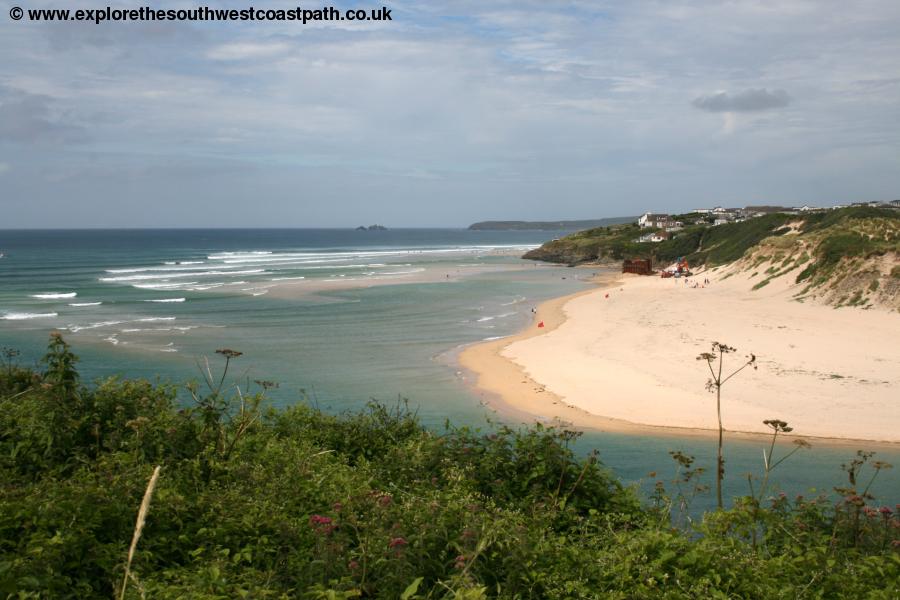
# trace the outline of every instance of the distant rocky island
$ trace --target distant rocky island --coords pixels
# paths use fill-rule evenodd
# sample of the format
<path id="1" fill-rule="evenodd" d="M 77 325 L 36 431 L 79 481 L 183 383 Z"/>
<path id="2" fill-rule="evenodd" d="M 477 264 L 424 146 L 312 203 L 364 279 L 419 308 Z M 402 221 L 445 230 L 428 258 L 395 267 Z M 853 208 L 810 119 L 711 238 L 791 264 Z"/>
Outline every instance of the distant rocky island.
<path id="1" fill-rule="evenodd" d="M 633 222 L 637 220 L 638 216 L 630 216 L 585 220 L 555 221 L 484 221 L 475 223 L 469 226 L 468 230 L 479 230 L 494 231 L 503 230 L 526 231 L 574 231 Z"/>
<path id="2" fill-rule="evenodd" d="M 371 225 L 367 227 L 365 226 L 360 226 L 355 229 L 358 231 L 385 231 L 388 229 L 385 226 L 376 224 L 377 225 Z"/>

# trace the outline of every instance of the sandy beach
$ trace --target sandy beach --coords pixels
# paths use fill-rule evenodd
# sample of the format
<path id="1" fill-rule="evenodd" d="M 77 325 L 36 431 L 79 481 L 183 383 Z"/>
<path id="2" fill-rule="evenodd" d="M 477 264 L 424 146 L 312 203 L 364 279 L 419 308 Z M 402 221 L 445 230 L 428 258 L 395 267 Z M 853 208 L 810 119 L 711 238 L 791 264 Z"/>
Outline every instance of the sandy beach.
<path id="1" fill-rule="evenodd" d="M 624 432 L 707 436 L 715 426 L 715 399 L 704 387 L 710 375 L 706 363 L 695 359 L 716 340 L 737 348 L 738 352 L 726 356 L 726 373 L 739 366 L 750 352 L 757 356 L 758 370 L 746 369 L 723 387 L 723 419 L 727 430 L 754 436 L 768 431 L 762 420 L 776 418 L 788 421 L 798 435 L 840 440 L 871 440 L 893 445 L 900 440 L 900 314 L 881 310 L 841 309 L 791 300 L 795 290 L 784 281 L 751 292 L 754 281 L 745 274 L 719 270 L 699 274 L 690 280 L 702 285 L 696 288 L 682 280 L 608 273 L 597 278 L 598 288 L 541 304 L 530 327 L 518 335 L 472 346 L 461 352 L 460 361 L 487 403 L 504 413 L 533 420 L 566 422 L 577 427 Z"/>

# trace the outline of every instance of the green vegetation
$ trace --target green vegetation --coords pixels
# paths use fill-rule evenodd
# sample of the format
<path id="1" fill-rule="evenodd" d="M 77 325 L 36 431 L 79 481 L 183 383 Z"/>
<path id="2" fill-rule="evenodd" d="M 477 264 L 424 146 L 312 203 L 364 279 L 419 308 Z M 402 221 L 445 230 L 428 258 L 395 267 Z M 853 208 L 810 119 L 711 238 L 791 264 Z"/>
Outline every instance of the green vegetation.
<path id="1" fill-rule="evenodd" d="M 620 260 L 624 258 L 651 257 L 660 262 L 670 262 L 685 256 L 692 263 L 724 264 L 740 258 L 747 250 L 766 238 L 786 231 L 782 226 L 795 216 L 777 213 L 741 222 L 716 226 L 704 225 L 689 225 L 674 234 L 672 238 L 658 243 L 636 241 L 640 236 L 653 230 L 641 229 L 634 223 L 582 231 L 545 244 L 541 247 L 526 254 L 525 258 L 573 264 L 604 259 Z"/>
<path id="2" fill-rule="evenodd" d="M 20 367 L 14 351 L 5 351 L 0 377 L 0 597 L 13 598 L 128 598 L 454 598 L 863 598 L 886 600 L 900 595 L 900 521 L 892 508 L 877 506 L 868 491 L 872 479 L 888 466 L 861 452 L 843 467 L 849 477 L 837 503 L 823 498 L 790 498 L 768 492 L 768 472 L 790 455 L 776 447 L 776 435 L 789 431 L 783 421 L 768 421 L 774 431 L 760 483 L 730 507 L 693 522 L 685 508 L 702 489 L 693 457 L 673 452 L 676 470 L 672 485 L 659 479 L 653 495 L 641 503 L 635 490 L 620 485 L 593 455 L 581 459 L 568 448 L 576 433 L 538 426 L 521 430 L 495 426 L 483 432 L 448 425 L 442 433 L 425 430 L 402 403 L 394 407 L 372 404 L 360 414 L 328 415 L 301 404 L 278 412 L 263 408 L 271 382 L 256 381 L 253 393 L 228 381 L 228 367 L 241 353 L 223 348 L 221 375 L 208 370 L 201 385 L 188 386 L 189 405 L 178 405 L 175 387 L 113 378 L 88 386 L 79 381 L 76 358 L 61 336 L 53 335 L 41 370 Z M 143 498 L 150 503 L 145 525 L 135 537 L 135 519 Z"/>
<path id="3" fill-rule="evenodd" d="M 786 224 L 798 223 L 800 235 L 786 241 L 777 260 L 788 261 L 796 239 L 816 239 L 820 241 L 815 262 L 803 274 L 805 279 L 818 269 L 815 265 L 821 262 L 825 269 L 843 257 L 864 256 L 900 249 L 896 229 L 900 223 L 900 210 L 858 207 L 793 215 L 782 213 L 774 213 L 740 222 L 714 226 L 705 224 L 689 225 L 674 234 L 671 239 L 656 243 L 635 241 L 643 234 L 653 230 L 640 229 L 635 223 L 586 230 L 550 242 L 526 254 L 525 258 L 573 264 L 595 260 L 652 257 L 658 262 L 670 262 L 686 256 L 691 264 L 721 265 L 738 260 L 764 240 L 785 235 L 793 229 Z M 810 260 L 807 254 L 802 262 Z M 767 255 L 766 260 L 775 260 Z"/>
<path id="4" fill-rule="evenodd" d="M 641 234 L 640 228 L 634 223 L 615 226 L 601 227 L 581 231 L 547 243 L 535 250 L 526 253 L 525 258 L 532 258 L 554 262 L 580 263 L 605 258 L 620 258 L 626 254 L 626 250 L 633 239 Z"/>
<path id="5" fill-rule="evenodd" d="M 849 219 L 866 219 L 877 218 L 900 219 L 900 214 L 893 210 L 873 207 L 851 207 L 838 210 L 811 212 L 804 215 L 801 231 L 807 233 L 824 230 L 832 226 L 844 223 Z"/>
<path id="6" fill-rule="evenodd" d="M 879 252 L 881 244 L 877 241 L 855 232 L 839 233 L 825 238 L 819 244 L 817 250 L 817 260 L 798 277 L 798 282 L 808 278 L 818 272 L 825 272 L 835 267 L 842 259 L 846 258 L 871 255 Z"/>
<path id="7" fill-rule="evenodd" d="M 817 242 L 815 250 L 816 261 L 810 264 L 797 276 L 797 283 L 818 276 L 822 278 L 828 277 L 842 261 L 858 258 L 868 258 L 892 252 L 900 252 L 900 215 L 890 215 L 890 217 L 870 217 L 864 220 L 847 220 L 829 225 L 827 229 L 816 227 L 810 227 L 804 237 L 811 238 Z"/>

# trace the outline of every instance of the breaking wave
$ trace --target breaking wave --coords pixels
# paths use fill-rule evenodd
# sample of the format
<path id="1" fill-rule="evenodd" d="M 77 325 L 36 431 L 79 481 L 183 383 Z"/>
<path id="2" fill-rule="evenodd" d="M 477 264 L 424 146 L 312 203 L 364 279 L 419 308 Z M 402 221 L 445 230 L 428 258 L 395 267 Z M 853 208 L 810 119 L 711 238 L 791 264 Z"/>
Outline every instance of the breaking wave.
<path id="1" fill-rule="evenodd" d="M 46 292 L 48 293 L 32 294 L 30 297 L 38 299 L 60 299 L 73 298 L 77 296 L 77 292 L 67 292 L 63 293 L 57 292 Z"/>
<path id="2" fill-rule="evenodd" d="M 58 313 L 54 312 L 48 313 L 20 313 L 10 312 L 4 314 L 3 319 L 6 320 L 25 320 L 41 318 L 53 318 L 58 316 Z"/>
<path id="3" fill-rule="evenodd" d="M 483 322 L 490 321 L 495 319 L 499 319 L 515 315 L 515 312 L 509 312 L 498 315 L 488 316 L 482 317 L 476 320 L 476 322 Z"/>
<path id="4" fill-rule="evenodd" d="M 258 269 L 239 271 L 223 271 L 219 270 L 205 271 L 198 271 L 192 268 L 191 272 L 183 273 L 170 273 L 147 275 L 128 275 L 120 277 L 110 277 L 100 278 L 100 281 L 107 282 L 123 282 L 160 279 L 163 280 L 185 277 L 202 277 L 219 275 L 258 274 L 266 272 L 264 269 Z"/>

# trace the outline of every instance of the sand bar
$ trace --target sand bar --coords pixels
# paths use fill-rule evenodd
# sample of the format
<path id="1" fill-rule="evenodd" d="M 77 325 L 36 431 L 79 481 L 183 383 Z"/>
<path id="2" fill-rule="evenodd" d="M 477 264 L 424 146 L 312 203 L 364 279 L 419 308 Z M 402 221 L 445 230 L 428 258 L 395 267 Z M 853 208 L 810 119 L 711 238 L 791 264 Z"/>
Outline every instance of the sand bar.
<path id="1" fill-rule="evenodd" d="M 751 291 L 754 282 L 744 274 L 703 273 L 691 281 L 712 280 L 707 286 L 695 288 L 678 280 L 607 273 L 599 279 L 600 288 L 552 300 L 540 306 L 531 327 L 515 336 L 472 346 L 460 353 L 460 364 L 472 374 L 486 401 L 502 412 L 531 416 L 531 420 L 559 420 L 579 427 L 621 432 L 708 436 L 715 425 L 715 397 L 704 389 L 709 373 L 706 363 L 695 358 L 716 340 L 738 348 L 725 365 L 736 367 L 750 351 L 758 356 L 758 369 L 743 371 L 723 388 L 725 428 L 752 436 L 768 431 L 761 421 L 775 417 L 790 422 L 797 434 L 833 440 L 873 440 L 893 446 L 900 443 L 900 313 L 802 304 L 790 299 L 794 291 L 785 283 Z"/>
<path id="2" fill-rule="evenodd" d="M 441 263 L 418 262 L 406 263 L 388 263 L 381 269 L 373 269 L 366 275 L 334 275 L 327 277 L 287 278 L 283 280 L 254 282 L 248 289 L 248 284 L 225 286 L 218 291 L 231 291 L 238 290 L 258 293 L 262 292 L 271 297 L 287 299 L 297 299 L 340 291 L 390 285 L 416 284 L 456 282 L 471 277 L 492 273 L 530 270 L 534 265 L 509 263 L 492 263 L 460 262 L 471 259 L 471 254 L 454 261 L 453 254 L 447 254 Z M 519 256 L 522 251 L 518 249 L 499 249 L 484 253 L 483 256 Z"/>

